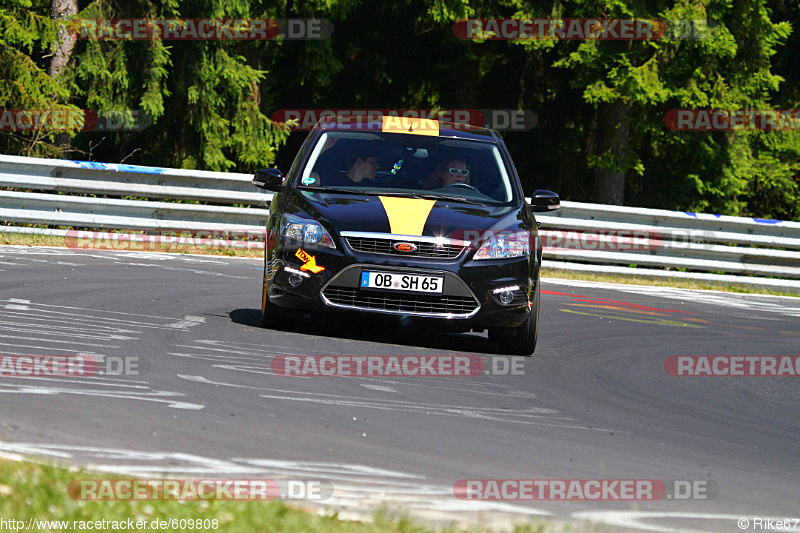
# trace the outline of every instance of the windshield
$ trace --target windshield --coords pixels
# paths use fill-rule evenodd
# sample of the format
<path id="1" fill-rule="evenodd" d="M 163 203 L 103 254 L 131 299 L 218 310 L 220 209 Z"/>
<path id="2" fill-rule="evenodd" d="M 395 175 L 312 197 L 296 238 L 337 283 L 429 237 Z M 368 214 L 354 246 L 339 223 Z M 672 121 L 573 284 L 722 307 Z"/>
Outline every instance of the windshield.
<path id="1" fill-rule="evenodd" d="M 381 194 L 419 196 L 463 201 L 471 203 L 508 204 L 515 199 L 514 186 L 496 145 L 484 142 L 432 136 L 374 132 L 325 132 L 319 139 L 299 180 L 300 187 L 312 189 L 333 189 L 368 194 Z"/>

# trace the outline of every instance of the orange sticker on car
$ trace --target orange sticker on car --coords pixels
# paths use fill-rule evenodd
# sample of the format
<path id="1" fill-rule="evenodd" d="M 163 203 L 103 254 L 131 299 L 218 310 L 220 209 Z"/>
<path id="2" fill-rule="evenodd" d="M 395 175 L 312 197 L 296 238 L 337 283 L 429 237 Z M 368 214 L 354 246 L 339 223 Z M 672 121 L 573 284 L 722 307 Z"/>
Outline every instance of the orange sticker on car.
<path id="1" fill-rule="evenodd" d="M 325 270 L 325 267 L 316 264 L 315 256 L 310 255 L 302 249 L 298 249 L 295 255 L 304 263 L 300 268 L 301 271 L 305 271 L 308 270 L 315 274 L 316 274 Z"/>

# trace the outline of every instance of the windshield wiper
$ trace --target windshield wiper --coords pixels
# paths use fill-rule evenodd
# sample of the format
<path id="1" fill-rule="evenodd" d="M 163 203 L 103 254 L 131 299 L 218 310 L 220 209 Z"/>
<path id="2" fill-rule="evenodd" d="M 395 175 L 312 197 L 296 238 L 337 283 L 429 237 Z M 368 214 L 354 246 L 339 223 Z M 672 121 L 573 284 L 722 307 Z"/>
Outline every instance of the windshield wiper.
<path id="1" fill-rule="evenodd" d="M 384 196 L 390 196 L 411 198 L 420 199 L 430 199 L 452 201 L 458 201 L 460 202 L 478 205 L 483 205 L 483 202 L 456 196 L 451 196 L 432 194 L 413 192 L 389 191 L 383 192 L 372 192 L 367 194 L 372 194 Z"/>
<path id="2" fill-rule="evenodd" d="M 365 189 L 351 189 L 335 187 L 320 187 L 298 186 L 298 189 L 313 192 L 330 192 L 379 196 L 389 196 L 420 199 L 430 199 L 461 202 L 476 205 L 484 205 L 484 202 L 479 201 L 457 196 L 452 196 L 411 192 L 393 191 L 384 191 Z"/>
<path id="3" fill-rule="evenodd" d="M 426 194 L 422 195 L 416 195 L 415 197 L 421 198 L 442 200 L 449 201 L 454 201 L 477 205 L 483 205 L 486 203 L 481 201 L 477 200 L 470 199 L 458 196 L 452 196 L 432 194 Z"/>
<path id="4" fill-rule="evenodd" d="M 359 195 L 367 195 L 400 196 L 406 197 L 411 196 L 418 198 L 418 196 L 389 192 L 384 192 L 367 189 L 352 189 L 336 187 L 320 187 L 298 186 L 298 189 L 313 192 L 326 192 L 343 193 Z"/>
<path id="5" fill-rule="evenodd" d="M 332 187 L 324 186 L 326 187 L 319 187 L 303 186 L 301 185 L 296 188 L 306 191 L 315 192 L 333 192 L 353 194 L 360 194 L 364 191 L 351 189 L 346 188 Z"/>

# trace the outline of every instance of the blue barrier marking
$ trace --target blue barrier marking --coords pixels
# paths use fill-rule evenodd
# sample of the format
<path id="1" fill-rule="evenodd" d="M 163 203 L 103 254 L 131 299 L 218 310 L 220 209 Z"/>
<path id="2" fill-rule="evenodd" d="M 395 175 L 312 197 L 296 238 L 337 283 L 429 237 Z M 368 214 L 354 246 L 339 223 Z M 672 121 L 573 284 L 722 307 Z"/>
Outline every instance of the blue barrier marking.
<path id="1" fill-rule="evenodd" d="M 109 165 L 102 163 L 97 162 L 77 161 L 72 161 L 82 168 L 100 170 L 109 170 Z"/>
<path id="2" fill-rule="evenodd" d="M 135 165 L 130 165 L 120 164 L 116 166 L 119 171 L 137 172 L 140 173 L 159 174 L 163 174 L 167 169 L 159 167 L 151 167 Z"/>
<path id="3" fill-rule="evenodd" d="M 768 219 L 752 218 L 750 219 L 757 223 L 768 224 L 773 225 L 781 223 L 785 221 L 780 220 Z M 686 215 L 694 218 L 698 218 L 699 213 L 685 212 L 681 212 Z M 718 214 L 707 214 L 705 215 L 713 216 L 718 218 L 722 216 Z"/>
<path id="4" fill-rule="evenodd" d="M 699 213 L 687 212 L 681 212 L 686 215 L 694 218 L 698 218 Z M 717 217 L 718 218 L 722 216 L 723 215 L 716 214 L 700 213 L 700 214 Z"/>
<path id="5" fill-rule="evenodd" d="M 97 162 L 77 161 L 71 161 L 80 167 L 85 169 L 104 170 L 131 172 L 150 174 L 163 174 L 167 169 L 159 167 L 152 167 L 135 165 L 115 164 L 109 164 Z"/>

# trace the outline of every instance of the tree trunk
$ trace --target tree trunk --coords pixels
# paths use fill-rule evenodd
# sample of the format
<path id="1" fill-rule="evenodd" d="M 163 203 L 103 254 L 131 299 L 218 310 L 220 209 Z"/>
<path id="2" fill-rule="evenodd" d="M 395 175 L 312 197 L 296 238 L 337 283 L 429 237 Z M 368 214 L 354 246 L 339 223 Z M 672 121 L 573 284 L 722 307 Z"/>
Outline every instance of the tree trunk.
<path id="1" fill-rule="evenodd" d="M 76 41 L 75 34 L 71 34 L 67 28 L 66 24 L 62 24 L 58 31 L 58 40 L 55 44 L 55 48 L 53 52 L 48 70 L 48 73 L 51 78 L 55 78 L 62 72 L 69 61 Z M 56 21 L 66 21 L 71 17 L 77 14 L 78 10 L 77 0 L 51 0 L 51 18 Z M 59 146 L 65 151 L 70 148 L 70 138 L 68 133 L 62 132 L 55 135 L 55 144 Z M 59 156 L 64 156 L 62 152 Z"/>
<path id="2" fill-rule="evenodd" d="M 598 140 L 598 155 L 612 154 L 615 168 L 603 168 L 595 170 L 594 188 L 595 202 L 605 204 L 622 205 L 624 200 L 626 170 L 616 170 L 627 161 L 629 152 L 628 146 L 630 129 L 630 107 L 620 100 L 609 103 L 601 104 L 599 111 Z"/>
<path id="3" fill-rule="evenodd" d="M 56 47 L 51 58 L 48 73 L 51 77 L 55 77 L 59 75 L 67 64 L 69 60 L 76 41 L 75 34 L 70 34 L 65 24 L 58 29 L 59 40 L 56 44 Z M 51 18 L 56 21 L 66 21 L 71 17 L 78 13 L 78 5 L 77 0 L 51 0 Z"/>

